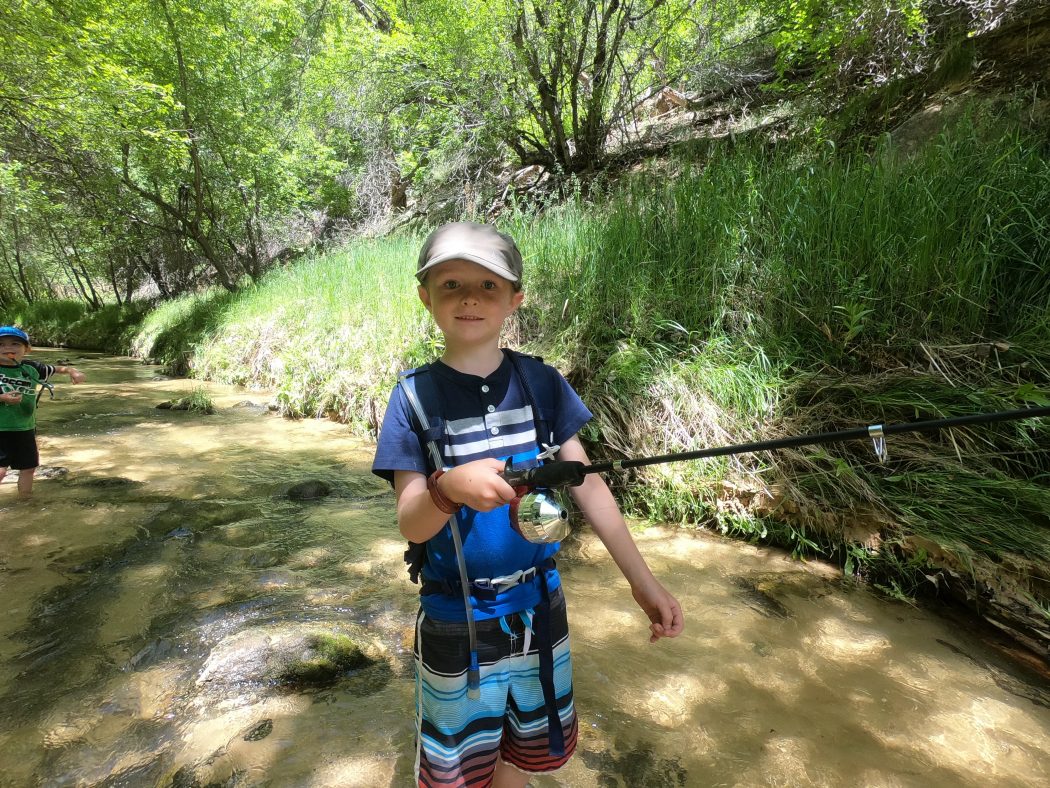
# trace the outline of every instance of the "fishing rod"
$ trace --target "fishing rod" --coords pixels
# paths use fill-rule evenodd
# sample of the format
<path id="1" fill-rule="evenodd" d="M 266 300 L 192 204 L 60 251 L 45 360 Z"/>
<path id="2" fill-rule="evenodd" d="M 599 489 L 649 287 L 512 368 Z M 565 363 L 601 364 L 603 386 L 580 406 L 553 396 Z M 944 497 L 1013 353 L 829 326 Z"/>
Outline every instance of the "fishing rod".
<path id="1" fill-rule="evenodd" d="M 535 490 L 557 490 L 582 484 L 588 474 L 624 470 L 651 465 L 805 446 L 844 442 L 864 438 L 871 438 L 877 458 L 883 463 L 887 461 L 886 436 L 911 432 L 929 432 L 963 426 L 1050 416 L 1050 406 L 1037 407 L 887 425 L 881 424 L 836 431 L 709 448 L 686 452 L 622 460 L 588 465 L 578 461 L 552 461 L 534 468 L 514 469 L 509 459 L 501 477 L 519 493 L 516 505 L 512 504 L 512 524 L 528 541 L 539 542 L 559 541 L 568 534 L 568 509 L 557 495 L 549 495 Z"/>

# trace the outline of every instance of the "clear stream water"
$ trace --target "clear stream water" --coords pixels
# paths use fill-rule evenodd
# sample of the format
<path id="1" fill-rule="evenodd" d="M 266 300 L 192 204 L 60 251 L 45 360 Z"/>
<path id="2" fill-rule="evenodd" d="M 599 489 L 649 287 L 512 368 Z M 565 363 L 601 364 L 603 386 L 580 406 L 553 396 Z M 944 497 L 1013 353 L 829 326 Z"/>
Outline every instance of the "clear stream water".
<path id="1" fill-rule="evenodd" d="M 157 403 L 189 394 L 201 383 L 170 378 L 129 359 L 44 350 L 34 357 L 54 361 L 71 357 L 89 380 L 76 388 L 59 378 L 57 399 L 40 403 L 42 465 L 67 469 L 65 475 L 37 481 L 34 498 L 17 502 L 11 478 L 0 488 L 0 786 L 403 786 L 412 784 L 411 645 L 415 590 L 404 574 L 390 491 L 367 473 L 373 448 L 333 422 L 284 420 L 266 412 L 267 395 L 204 383 L 219 412 L 212 416 L 156 409 Z M 683 603 L 688 625 L 683 637 L 651 646 L 626 584 L 598 542 L 585 532 L 569 541 L 562 561 L 570 609 L 581 734 L 578 756 L 560 773 L 533 780 L 539 786 L 1050 786 L 1050 688 L 1042 677 L 1006 660 L 976 636 L 922 609 L 879 599 L 829 567 L 705 534 L 652 526 L 636 537 L 654 570 Z M 321 689 L 289 690 L 264 679 L 267 655 L 300 632 L 346 631 L 359 639 L 376 663 Z M 305 478 L 325 480 L 334 493 L 318 502 L 295 502 L 284 493 Z"/>

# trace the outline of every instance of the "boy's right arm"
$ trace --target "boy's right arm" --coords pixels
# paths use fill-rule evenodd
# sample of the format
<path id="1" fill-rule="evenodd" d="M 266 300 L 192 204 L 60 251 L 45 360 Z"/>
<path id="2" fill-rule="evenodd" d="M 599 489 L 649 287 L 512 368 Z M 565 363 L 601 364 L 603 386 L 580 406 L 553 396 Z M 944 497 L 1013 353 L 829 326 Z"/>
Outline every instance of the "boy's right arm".
<path id="1" fill-rule="evenodd" d="M 477 511 L 488 511 L 508 503 L 515 497 L 515 492 L 500 476 L 505 466 L 499 459 L 482 459 L 452 468 L 437 480 L 438 487 L 444 496 L 452 502 L 462 504 Z M 425 542 L 440 531 L 449 520 L 450 515 L 437 507 L 428 491 L 426 475 L 412 471 L 395 471 L 394 478 L 399 529 L 404 537 L 413 542 L 420 543 Z"/>

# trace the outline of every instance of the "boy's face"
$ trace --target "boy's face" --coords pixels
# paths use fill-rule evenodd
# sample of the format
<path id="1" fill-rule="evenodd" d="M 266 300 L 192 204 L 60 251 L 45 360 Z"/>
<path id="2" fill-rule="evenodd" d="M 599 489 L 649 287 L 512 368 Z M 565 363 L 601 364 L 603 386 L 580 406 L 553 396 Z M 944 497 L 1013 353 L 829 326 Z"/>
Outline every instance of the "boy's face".
<path id="1" fill-rule="evenodd" d="M 0 338 L 0 365 L 9 366 L 15 366 L 21 362 L 29 348 L 21 341 L 13 337 L 8 336 L 4 336 Z"/>
<path id="2" fill-rule="evenodd" d="M 515 312 L 524 299 L 524 293 L 515 290 L 513 283 L 497 275 L 480 265 L 466 260 L 450 260 L 436 266 L 427 273 L 425 281 L 418 289 L 419 296 L 446 338 L 446 345 L 479 345 L 497 342 L 505 319 Z"/>

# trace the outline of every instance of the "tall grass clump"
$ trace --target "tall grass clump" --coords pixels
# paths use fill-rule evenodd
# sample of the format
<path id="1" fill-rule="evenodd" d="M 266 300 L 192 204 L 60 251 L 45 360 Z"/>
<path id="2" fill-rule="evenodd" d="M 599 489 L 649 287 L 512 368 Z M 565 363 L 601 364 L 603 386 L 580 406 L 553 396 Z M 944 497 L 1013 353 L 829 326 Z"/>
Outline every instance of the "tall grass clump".
<path id="1" fill-rule="evenodd" d="M 342 251 L 308 259 L 293 268 L 277 269 L 246 290 L 224 308 L 221 331 L 215 332 L 195 356 L 196 371 L 200 375 L 230 383 L 272 388 L 282 410 L 288 414 L 333 415 L 358 425 L 376 426 L 377 402 L 383 403 L 397 372 L 407 364 L 419 364 L 433 356 L 433 336 L 417 296 L 413 273 L 421 237 L 407 235 L 355 243 Z"/>
<path id="2" fill-rule="evenodd" d="M 137 324 L 152 306 L 145 302 L 121 305 L 107 304 L 90 311 L 82 301 L 58 300 L 14 304 L 0 310 L 0 322 L 21 326 L 29 332 L 35 346 L 75 347 L 81 349 L 124 353 L 128 351 L 131 334 Z"/>
<path id="3" fill-rule="evenodd" d="M 915 157 L 898 156 L 889 142 L 869 153 L 848 155 L 824 146 L 814 149 L 789 142 L 773 148 L 747 147 L 717 153 L 701 166 L 687 162 L 673 182 L 632 181 L 606 205 L 571 204 L 533 224 L 524 241 L 539 260 L 535 276 L 544 313 L 541 329 L 553 333 L 570 326 L 582 341 L 602 343 L 618 335 L 648 335 L 661 323 L 673 322 L 692 332 L 725 333 L 772 346 L 796 348 L 807 357 L 837 365 L 850 362 L 857 346 L 888 341 L 913 348 L 920 342 L 1010 335 L 1046 313 L 1050 305 L 1050 164 L 1036 141 L 1017 134 L 991 136 L 985 125 L 968 124 L 927 144 Z"/>
<path id="4" fill-rule="evenodd" d="M 240 296 L 218 287 L 214 287 L 199 293 L 190 294 L 162 303 L 145 317 L 137 327 L 131 342 L 132 354 L 166 366 L 176 374 L 186 374 L 193 364 L 194 354 L 202 349 L 224 324 L 226 308 Z"/>
<path id="5" fill-rule="evenodd" d="M 1018 407 L 1050 399 L 1050 167 L 1045 142 L 975 116 L 905 157 L 888 139 L 872 151 L 854 153 L 797 143 L 718 150 L 706 161 L 682 162 L 674 180 L 634 179 L 600 205 L 576 198 L 543 215 L 518 215 L 515 229 L 528 253 L 529 297 L 521 318 L 534 348 L 554 351 L 598 417 L 591 431 L 596 455 L 634 456 L 798 434 Z M 919 534 L 969 554 L 998 559 L 1010 551 L 1048 560 L 1050 433 L 1044 423 L 1001 430 L 983 428 L 894 441 L 890 451 L 899 473 L 887 472 L 861 444 L 646 469 L 623 491 L 632 508 L 661 518 L 729 524 L 731 530 L 767 533 L 760 520 L 769 514 L 788 523 L 796 544 L 826 544 L 828 532 L 845 528 L 844 514 Z M 758 507 L 746 512 L 729 499 L 741 492 Z"/>

